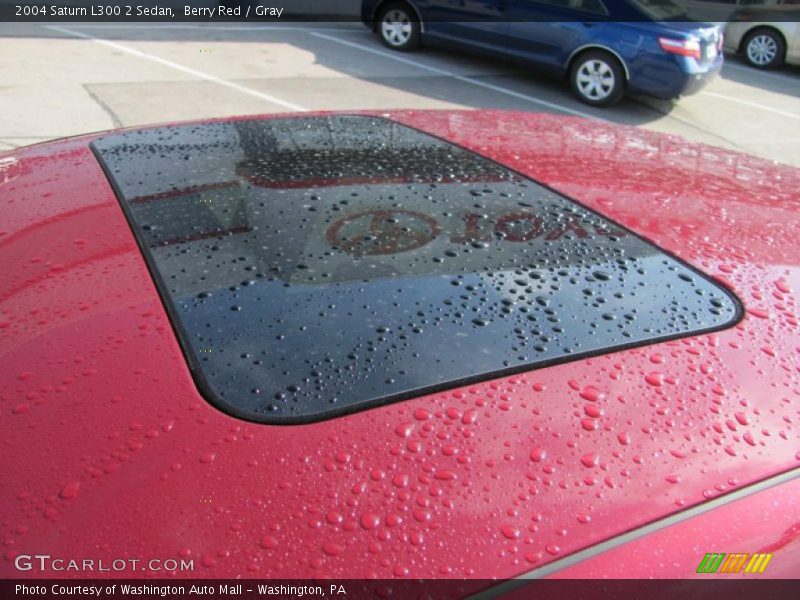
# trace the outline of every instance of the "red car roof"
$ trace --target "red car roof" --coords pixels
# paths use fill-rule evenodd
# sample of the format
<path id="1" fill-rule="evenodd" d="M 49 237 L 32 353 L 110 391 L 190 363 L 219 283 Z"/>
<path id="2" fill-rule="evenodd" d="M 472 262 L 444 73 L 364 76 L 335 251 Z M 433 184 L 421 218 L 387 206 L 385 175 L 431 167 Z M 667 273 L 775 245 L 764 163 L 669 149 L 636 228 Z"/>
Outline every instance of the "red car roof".
<path id="1" fill-rule="evenodd" d="M 0 284 L 0 434 L 4 452 L 0 501 L 5 552 L 0 572 L 4 577 L 48 575 L 15 570 L 13 560 L 19 553 L 104 558 L 134 557 L 195 558 L 195 575 L 214 577 L 513 577 L 632 529 L 800 465 L 800 332 L 796 292 L 800 284 L 797 208 L 800 173 L 795 169 L 649 132 L 571 118 L 490 111 L 392 112 L 391 118 L 445 138 L 495 160 L 568 195 L 634 231 L 730 287 L 746 306 L 745 320 L 725 330 L 563 364 L 401 402 L 318 423 L 280 427 L 240 421 L 217 410 L 199 394 L 140 251 L 106 177 L 88 146 L 92 136 L 35 146 L 0 157 L 0 259 L 6 273 Z"/>

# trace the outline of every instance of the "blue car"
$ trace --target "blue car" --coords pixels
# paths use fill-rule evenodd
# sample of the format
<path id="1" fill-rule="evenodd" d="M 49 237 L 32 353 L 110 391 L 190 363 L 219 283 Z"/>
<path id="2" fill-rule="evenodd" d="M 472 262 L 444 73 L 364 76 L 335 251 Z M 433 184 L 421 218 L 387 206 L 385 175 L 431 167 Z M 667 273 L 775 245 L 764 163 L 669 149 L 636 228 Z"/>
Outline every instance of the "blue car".
<path id="1" fill-rule="evenodd" d="M 670 99 L 697 92 L 714 78 L 722 66 L 722 33 L 716 25 L 691 22 L 682 8 L 669 0 L 363 0 L 361 18 L 376 31 L 385 45 L 393 50 L 408 51 L 422 44 L 451 46 L 531 63 L 568 79 L 574 93 L 581 101 L 594 106 L 607 106 L 619 101 L 625 93 Z"/>

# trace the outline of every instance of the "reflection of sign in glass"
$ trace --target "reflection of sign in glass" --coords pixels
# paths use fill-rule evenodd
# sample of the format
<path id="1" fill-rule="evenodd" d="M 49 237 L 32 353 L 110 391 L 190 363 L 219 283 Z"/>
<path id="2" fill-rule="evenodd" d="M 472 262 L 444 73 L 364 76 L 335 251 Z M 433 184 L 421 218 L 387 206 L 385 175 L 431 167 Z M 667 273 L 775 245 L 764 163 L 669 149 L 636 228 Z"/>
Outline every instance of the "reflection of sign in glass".
<path id="1" fill-rule="evenodd" d="M 422 247 L 435 238 L 441 231 L 439 224 L 431 217 L 419 212 L 404 210 L 370 210 L 351 215 L 336 222 L 327 231 L 326 238 L 331 245 L 339 248 L 348 253 L 359 256 L 395 254 Z"/>
<path id="2" fill-rule="evenodd" d="M 343 217 L 332 224 L 325 233 L 326 240 L 332 246 L 357 257 L 397 254 L 421 248 L 438 237 L 443 230 L 443 226 L 433 217 L 422 212 L 402 209 L 385 209 L 375 208 Z M 488 243 L 495 239 L 518 243 L 529 242 L 540 237 L 547 241 L 558 240 L 568 232 L 578 238 L 590 238 L 590 224 L 572 220 L 547 226 L 542 218 L 526 212 L 509 212 L 493 218 L 486 214 L 467 213 L 458 221 L 444 225 L 445 240 L 452 244 L 469 243 Z M 594 235 L 610 237 L 623 237 L 627 235 L 625 231 L 618 228 L 594 224 Z"/>

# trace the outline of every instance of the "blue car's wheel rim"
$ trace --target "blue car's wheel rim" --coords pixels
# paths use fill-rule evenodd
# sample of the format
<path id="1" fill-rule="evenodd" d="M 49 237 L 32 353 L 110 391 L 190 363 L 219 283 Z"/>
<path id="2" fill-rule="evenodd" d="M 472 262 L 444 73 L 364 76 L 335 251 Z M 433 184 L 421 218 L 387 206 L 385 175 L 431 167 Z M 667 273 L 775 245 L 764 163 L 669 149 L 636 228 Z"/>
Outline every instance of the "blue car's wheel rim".
<path id="1" fill-rule="evenodd" d="M 596 59 L 588 60 L 579 66 L 576 77 L 577 89 L 583 96 L 592 101 L 602 101 L 608 98 L 614 91 L 616 82 L 614 72 L 610 65 L 604 61 Z"/>
<path id="2" fill-rule="evenodd" d="M 749 42 L 747 46 L 747 57 L 753 63 L 760 66 L 767 65 L 774 61 L 777 55 L 778 49 L 775 39 L 771 35 L 761 34 L 753 37 Z"/>
<path id="3" fill-rule="evenodd" d="M 385 41 L 392 46 L 401 46 L 408 42 L 412 34 L 412 25 L 409 17 L 403 10 L 395 9 L 386 13 L 381 23 L 381 33 Z"/>

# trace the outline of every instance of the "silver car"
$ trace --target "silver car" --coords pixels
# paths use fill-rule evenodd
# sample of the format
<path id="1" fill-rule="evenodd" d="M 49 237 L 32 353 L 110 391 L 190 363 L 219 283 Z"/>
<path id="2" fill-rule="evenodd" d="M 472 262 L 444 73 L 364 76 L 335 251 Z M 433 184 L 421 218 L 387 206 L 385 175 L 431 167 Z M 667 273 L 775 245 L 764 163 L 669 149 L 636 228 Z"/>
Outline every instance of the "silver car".
<path id="1" fill-rule="evenodd" d="M 733 13 L 725 31 L 725 49 L 741 53 L 745 61 L 752 66 L 763 69 L 774 68 L 785 63 L 799 65 L 800 59 L 800 6 L 784 4 L 771 6 L 756 6 L 748 7 Z"/>

